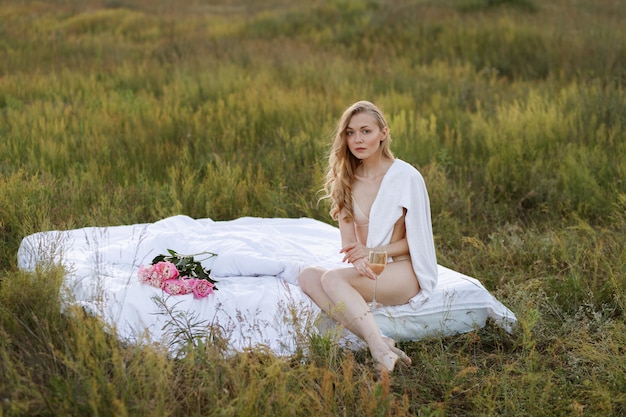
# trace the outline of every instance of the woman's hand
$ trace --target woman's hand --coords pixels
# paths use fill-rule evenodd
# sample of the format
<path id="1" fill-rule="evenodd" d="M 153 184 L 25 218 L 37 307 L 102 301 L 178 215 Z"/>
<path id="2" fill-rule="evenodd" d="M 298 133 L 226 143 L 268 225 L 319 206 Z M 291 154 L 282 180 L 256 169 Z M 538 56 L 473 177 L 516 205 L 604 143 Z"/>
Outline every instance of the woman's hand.
<path id="1" fill-rule="evenodd" d="M 376 279 L 375 275 L 369 266 L 368 258 L 369 250 L 362 244 L 358 242 L 346 244 L 341 250 L 340 253 L 344 253 L 343 262 L 350 262 L 361 275 L 368 277 L 372 279 Z"/>
<path id="2" fill-rule="evenodd" d="M 364 276 L 373 280 L 376 280 L 376 276 L 371 269 L 369 265 L 369 262 L 364 258 L 362 258 L 353 263 L 353 265 L 355 269 L 360 275 Z"/>
<path id="3" fill-rule="evenodd" d="M 360 259 L 368 259 L 369 250 L 365 246 L 358 242 L 354 242 L 346 245 L 340 250 L 340 253 L 344 253 L 344 257 L 342 261 L 345 262 L 349 262 L 353 264 Z"/>

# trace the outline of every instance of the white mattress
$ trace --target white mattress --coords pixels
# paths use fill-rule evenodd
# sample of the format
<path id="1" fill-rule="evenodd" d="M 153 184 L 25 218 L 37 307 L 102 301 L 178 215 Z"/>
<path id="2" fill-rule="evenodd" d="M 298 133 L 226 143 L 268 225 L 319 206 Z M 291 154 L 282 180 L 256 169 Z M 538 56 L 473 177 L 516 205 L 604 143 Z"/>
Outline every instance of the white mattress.
<path id="1" fill-rule="evenodd" d="M 241 350 L 263 344 L 277 354 L 291 354 L 305 342 L 308 333 L 329 327 L 328 320 L 314 321 L 320 310 L 300 289 L 296 280 L 302 267 L 314 265 L 326 268 L 347 266 L 341 262 L 339 232 L 337 228 L 313 219 L 265 218 L 245 218 L 217 222 L 210 219 L 193 219 L 183 215 L 170 217 L 154 223 L 106 227 L 93 227 L 64 231 L 39 232 L 24 238 L 18 252 L 18 266 L 24 270 L 33 270 L 38 263 L 61 262 L 68 268 L 64 283 L 63 299 L 65 304 L 77 304 L 100 317 L 115 330 L 120 338 L 131 341 L 164 342 L 175 348 L 180 340 L 181 323 L 189 324 L 199 336 L 211 329 L 219 329 L 228 339 L 232 350 Z M 516 322 L 515 315 L 487 291 L 478 280 L 439 265 L 439 283 L 429 300 L 415 309 L 409 304 L 383 308 L 374 312 L 382 333 L 397 340 L 417 340 L 427 337 L 466 332 L 484 326 L 489 317 L 509 332 Z M 137 271 L 141 264 L 148 265 L 156 255 L 166 253 L 167 248 L 187 255 L 210 250 L 219 255 L 204 262 L 217 282 L 218 291 L 204 299 L 194 299 L 193 295 L 168 296 L 160 290 L 138 282 Z M 344 334 L 344 340 L 350 343 L 350 335 Z"/>

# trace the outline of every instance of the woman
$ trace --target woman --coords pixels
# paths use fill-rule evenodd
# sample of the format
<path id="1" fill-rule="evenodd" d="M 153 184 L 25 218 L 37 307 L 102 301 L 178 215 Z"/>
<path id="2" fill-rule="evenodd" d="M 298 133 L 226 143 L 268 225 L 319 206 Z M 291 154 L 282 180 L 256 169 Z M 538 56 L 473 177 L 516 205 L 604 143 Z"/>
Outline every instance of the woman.
<path id="1" fill-rule="evenodd" d="M 422 175 L 410 165 L 394 157 L 389 146 L 391 139 L 388 125 L 381 111 L 369 101 L 359 101 L 348 108 L 340 119 L 330 153 L 325 186 L 326 196 L 332 200 L 330 215 L 338 222 L 342 243 L 343 261 L 351 263 L 352 267 L 328 270 L 312 267 L 303 269 L 298 277 L 302 290 L 311 297 L 320 308 L 366 342 L 373 358 L 381 371 L 392 371 L 399 359 L 403 364 L 410 364 L 411 360 L 404 352 L 395 347 L 394 341 L 382 335 L 367 304 L 372 299 L 376 277 L 368 263 L 369 250 L 385 250 L 389 257 L 388 265 L 378 279 L 376 299 L 384 305 L 397 305 L 409 302 L 416 306 L 425 300 L 437 282 L 437 269 L 428 198 Z"/>

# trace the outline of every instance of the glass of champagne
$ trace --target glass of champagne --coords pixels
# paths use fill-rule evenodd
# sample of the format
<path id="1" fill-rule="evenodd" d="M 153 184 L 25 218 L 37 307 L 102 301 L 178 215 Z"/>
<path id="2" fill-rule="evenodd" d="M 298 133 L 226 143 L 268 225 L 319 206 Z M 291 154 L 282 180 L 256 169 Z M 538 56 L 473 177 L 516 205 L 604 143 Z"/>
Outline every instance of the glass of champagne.
<path id="1" fill-rule="evenodd" d="M 373 310 L 382 306 L 382 304 L 376 301 L 376 291 L 378 278 L 385 268 L 387 263 L 387 251 L 369 251 L 369 266 L 376 276 L 373 297 L 371 302 L 367 303 L 370 309 Z"/>

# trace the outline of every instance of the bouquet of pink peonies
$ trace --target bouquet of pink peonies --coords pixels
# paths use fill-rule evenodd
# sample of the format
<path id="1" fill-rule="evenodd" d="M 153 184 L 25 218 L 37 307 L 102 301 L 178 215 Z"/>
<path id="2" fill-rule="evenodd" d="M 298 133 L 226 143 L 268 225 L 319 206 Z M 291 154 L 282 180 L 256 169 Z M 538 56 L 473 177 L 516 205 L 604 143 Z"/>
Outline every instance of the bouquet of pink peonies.
<path id="1" fill-rule="evenodd" d="M 217 254 L 210 252 L 204 252 L 192 255 L 182 255 L 170 249 L 167 249 L 169 255 L 159 255 L 153 259 L 152 263 L 147 266 L 141 265 L 138 272 L 139 281 L 157 288 L 160 288 L 167 293 L 173 295 L 179 295 L 193 293 L 196 298 L 203 298 L 217 290 L 216 281 L 210 277 L 210 270 L 205 269 L 202 265 L 200 261 L 195 260 L 195 256 L 202 255 L 209 255 L 207 259 L 211 257 L 217 256 Z"/>

